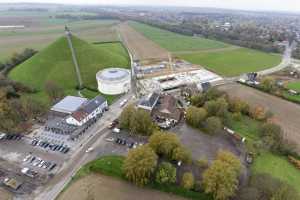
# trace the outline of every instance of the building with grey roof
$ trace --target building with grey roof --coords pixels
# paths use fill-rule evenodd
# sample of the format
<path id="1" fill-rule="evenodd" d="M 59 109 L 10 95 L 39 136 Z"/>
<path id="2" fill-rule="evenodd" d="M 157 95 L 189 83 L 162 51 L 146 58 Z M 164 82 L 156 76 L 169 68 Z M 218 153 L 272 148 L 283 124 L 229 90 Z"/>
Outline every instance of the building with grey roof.
<path id="1" fill-rule="evenodd" d="M 147 96 L 143 97 L 140 101 L 138 105 L 138 108 L 143 108 L 141 109 L 149 110 L 151 112 L 157 103 L 159 99 L 159 94 L 155 92 L 152 93 Z"/>
<path id="2" fill-rule="evenodd" d="M 107 100 L 101 96 L 100 95 L 94 98 L 95 99 L 90 100 L 82 105 L 74 112 L 68 117 L 67 116 L 66 122 L 69 124 L 77 126 L 81 126 L 87 122 L 91 119 L 96 117 L 99 115 L 100 115 L 107 109 L 108 105 Z"/>
<path id="3" fill-rule="evenodd" d="M 85 103 L 89 100 L 88 99 L 80 97 L 72 96 L 66 96 L 65 98 L 60 101 L 51 108 L 51 111 L 59 112 L 61 113 L 72 114 L 74 112 Z"/>

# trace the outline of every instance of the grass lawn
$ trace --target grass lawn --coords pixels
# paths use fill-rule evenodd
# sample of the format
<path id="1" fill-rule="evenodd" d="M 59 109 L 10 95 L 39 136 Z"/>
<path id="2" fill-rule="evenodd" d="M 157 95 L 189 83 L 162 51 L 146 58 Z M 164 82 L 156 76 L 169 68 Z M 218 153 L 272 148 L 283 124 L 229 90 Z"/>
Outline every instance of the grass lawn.
<path id="1" fill-rule="evenodd" d="M 256 158 L 252 167 L 252 171 L 255 173 L 268 173 L 272 175 L 272 176 L 280 179 L 281 180 L 286 182 L 292 186 L 300 193 L 300 171 L 293 166 L 288 161 L 285 157 L 277 156 L 270 153 L 262 153 L 261 155 Z"/>
<path id="2" fill-rule="evenodd" d="M 39 95 L 35 94 L 37 96 L 44 102 L 47 97 L 44 92 L 45 83 L 48 81 L 52 81 L 59 85 L 64 90 L 66 94 L 71 95 L 77 94 L 76 90 L 77 80 L 75 73 L 75 69 L 71 57 L 71 53 L 69 49 L 67 41 L 65 37 L 61 37 L 51 45 L 41 51 L 30 59 L 15 68 L 9 73 L 9 77 L 14 80 L 37 89 L 40 93 Z M 119 43 L 109 43 L 93 45 L 86 42 L 76 37 L 72 37 L 73 43 L 77 56 L 84 85 L 93 88 L 97 89 L 96 74 L 99 70 L 109 67 L 115 66 L 127 68 L 129 67 L 129 58 L 123 46 Z"/>
<path id="3" fill-rule="evenodd" d="M 237 132 L 238 133 L 242 136 L 249 140 L 256 141 L 260 140 L 259 135 L 259 130 L 261 123 L 261 122 L 254 120 L 247 116 L 242 116 L 242 118 L 240 121 L 234 120 L 233 121 L 230 128 Z"/>
<path id="4" fill-rule="evenodd" d="M 81 168 L 73 178 L 71 182 L 67 185 L 69 186 L 74 181 L 91 173 L 101 173 L 105 175 L 120 178 L 126 181 L 126 179 L 123 174 L 122 168 L 125 157 L 121 156 L 111 155 L 113 156 L 105 156 L 99 159 L 93 161 L 87 164 Z M 165 192 L 174 194 L 188 198 L 196 200 L 211 200 L 211 199 L 207 194 L 192 191 L 186 190 L 182 188 L 175 185 L 168 185 L 170 186 L 155 184 L 157 183 L 153 183 L 148 185 L 149 188 L 156 189 Z M 67 188 L 63 189 L 66 190 Z"/>
<path id="5" fill-rule="evenodd" d="M 162 47 L 168 50 L 173 52 L 180 51 L 203 50 L 211 49 L 215 49 L 228 47 L 232 45 L 230 45 L 217 41 L 207 39 L 199 37 L 194 37 L 182 35 L 158 28 L 144 24 L 136 22 L 129 22 L 129 25 L 139 32 L 140 32 L 148 38 L 153 41 L 160 45 Z"/>
<path id="6" fill-rule="evenodd" d="M 287 84 L 287 88 L 300 92 L 300 82 L 298 81 L 294 82 L 290 82 Z"/>
<path id="7" fill-rule="evenodd" d="M 241 48 L 241 49 L 221 51 L 217 52 L 206 52 L 201 53 L 201 52 L 189 54 L 183 54 L 178 56 L 192 63 L 201 65 L 218 74 L 226 76 L 235 76 L 239 75 L 243 73 L 258 71 L 273 67 L 277 65 L 281 62 L 281 57 L 278 55 L 270 54 L 258 51 L 245 48 Z"/>

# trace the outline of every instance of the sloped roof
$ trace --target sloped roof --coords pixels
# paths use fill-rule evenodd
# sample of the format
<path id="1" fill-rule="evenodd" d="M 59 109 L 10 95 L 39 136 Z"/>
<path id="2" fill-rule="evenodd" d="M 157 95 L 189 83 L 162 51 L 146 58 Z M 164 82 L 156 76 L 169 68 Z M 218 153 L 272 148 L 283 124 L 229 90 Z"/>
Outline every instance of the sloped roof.
<path id="1" fill-rule="evenodd" d="M 90 114 L 101 105 L 105 102 L 106 102 L 106 99 L 99 95 L 98 96 L 84 104 L 77 110 L 73 113 L 72 114 L 71 116 L 78 121 L 81 121 Z"/>
<path id="2" fill-rule="evenodd" d="M 153 108 L 157 102 L 159 98 L 159 94 L 154 92 L 154 93 L 149 94 L 148 96 L 144 98 L 140 101 L 139 105 L 144 106 L 151 108 Z"/>

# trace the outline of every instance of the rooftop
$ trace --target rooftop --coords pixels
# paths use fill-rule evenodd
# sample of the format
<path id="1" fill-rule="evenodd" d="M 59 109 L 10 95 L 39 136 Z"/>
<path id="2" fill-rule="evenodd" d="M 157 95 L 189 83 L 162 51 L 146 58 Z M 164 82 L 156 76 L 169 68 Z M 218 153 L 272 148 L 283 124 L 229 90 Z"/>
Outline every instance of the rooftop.
<path id="1" fill-rule="evenodd" d="M 71 114 L 72 113 L 75 111 L 82 105 L 86 102 L 88 101 L 88 99 L 80 97 L 70 96 L 66 96 L 65 98 L 60 101 L 51 108 L 52 111 L 54 111 Z"/>
<path id="2" fill-rule="evenodd" d="M 109 69 L 105 69 L 97 73 L 97 76 L 96 74 L 97 79 L 112 81 L 117 80 L 123 79 L 129 76 L 130 74 L 129 70 L 124 69 L 120 68 L 107 68 Z"/>

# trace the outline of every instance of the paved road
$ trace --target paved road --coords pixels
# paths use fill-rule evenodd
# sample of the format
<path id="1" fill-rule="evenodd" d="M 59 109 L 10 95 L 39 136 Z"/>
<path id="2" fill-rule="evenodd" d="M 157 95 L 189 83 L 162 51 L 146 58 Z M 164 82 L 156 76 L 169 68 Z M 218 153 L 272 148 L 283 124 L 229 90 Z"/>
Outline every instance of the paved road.
<path id="1" fill-rule="evenodd" d="M 111 132 L 106 128 L 112 120 L 119 116 L 122 111 L 122 108 L 120 108 L 119 104 L 122 100 L 126 98 L 128 99 L 132 97 L 132 93 L 128 93 L 123 97 L 110 106 L 110 110 L 106 112 L 100 120 L 89 130 L 92 136 L 87 139 L 83 144 L 81 148 L 74 152 L 70 152 L 73 154 L 71 158 L 65 165 L 62 171 L 55 175 L 55 177 L 45 186 L 36 191 L 35 193 L 28 197 L 15 197 L 14 199 L 21 200 L 28 199 L 33 200 L 31 199 L 40 200 L 54 200 L 57 196 L 76 173 L 80 168 L 82 166 L 91 160 L 96 159 L 97 155 L 92 153 L 90 154 L 85 153 L 86 149 L 90 147 L 95 147 L 102 144 L 103 139 Z"/>
<path id="2" fill-rule="evenodd" d="M 287 44 L 286 43 L 286 48 L 284 53 L 282 57 L 282 62 L 278 65 L 272 68 L 261 71 L 258 72 L 259 75 L 266 75 L 271 74 L 275 72 L 279 71 L 287 67 L 291 64 L 291 56 L 293 47 L 297 44 L 294 41 L 291 45 Z"/>

